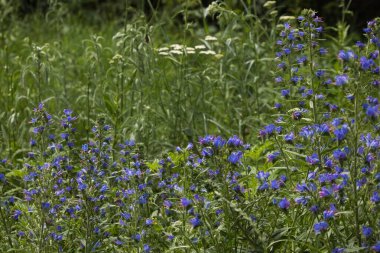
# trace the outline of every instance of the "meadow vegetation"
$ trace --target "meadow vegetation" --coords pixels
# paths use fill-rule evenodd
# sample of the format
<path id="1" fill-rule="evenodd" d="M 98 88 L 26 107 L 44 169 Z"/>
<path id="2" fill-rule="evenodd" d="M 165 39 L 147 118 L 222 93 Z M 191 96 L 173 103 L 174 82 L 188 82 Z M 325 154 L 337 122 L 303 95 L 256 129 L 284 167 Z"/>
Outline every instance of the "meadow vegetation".
<path id="1" fill-rule="evenodd" d="M 350 34 L 346 19 L 350 12 L 342 0 L 342 18 L 336 27 L 324 27 L 323 19 L 314 10 L 304 10 L 296 16 L 279 16 L 274 0 L 259 4 L 255 1 L 242 1 L 242 9 L 233 8 L 226 3 L 216 1 L 204 8 L 195 0 L 159 12 L 148 4 L 149 15 L 126 5 L 119 17 L 90 18 L 86 12 L 72 14 L 72 4 L 50 0 L 45 11 L 21 16 L 12 1 L 0 1 L 0 156 L 0 251 L 7 252 L 364 252 L 380 252 L 380 174 L 379 169 L 380 147 L 379 103 L 380 69 L 380 18 L 369 21 L 361 34 Z"/>

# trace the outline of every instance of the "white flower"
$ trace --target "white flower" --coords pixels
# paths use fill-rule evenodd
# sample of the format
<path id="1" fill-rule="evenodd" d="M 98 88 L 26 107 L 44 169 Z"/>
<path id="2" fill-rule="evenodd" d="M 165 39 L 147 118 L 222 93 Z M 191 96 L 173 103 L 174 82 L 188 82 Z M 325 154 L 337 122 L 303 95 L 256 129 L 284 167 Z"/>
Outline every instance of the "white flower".
<path id="1" fill-rule="evenodd" d="M 206 49 L 206 46 L 204 45 L 198 45 L 194 47 L 196 48 L 194 49 L 201 50 Z"/>
<path id="2" fill-rule="evenodd" d="M 209 36 L 209 35 L 205 37 L 205 40 L 208 41 L 217 41 L 217 38 L 213 36 Z"/>

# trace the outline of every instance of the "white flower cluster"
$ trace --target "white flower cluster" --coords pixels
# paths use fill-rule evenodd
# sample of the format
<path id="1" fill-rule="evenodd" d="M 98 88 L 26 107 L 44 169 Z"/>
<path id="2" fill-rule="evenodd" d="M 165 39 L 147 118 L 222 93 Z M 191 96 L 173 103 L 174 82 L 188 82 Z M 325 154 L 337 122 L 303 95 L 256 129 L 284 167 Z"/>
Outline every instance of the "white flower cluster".
<path id="1" fill-rule="evenodd" d="M 172 55 L 190 55 L 194 54 L 211 55 L 216 55 L 216 51 L 207 48 L 206 45 L 202 44 L 197 45 L 193 47 L 189 47 L 185 45 L 177 44 L 173 44 L 168 47 L 162 47 L 157 50 L 159 55 L 165 56 Z M 204 40 L 210 42 L 218 41 L 217 40 L 217 38 L 212 36 L 206 36 Z"/>

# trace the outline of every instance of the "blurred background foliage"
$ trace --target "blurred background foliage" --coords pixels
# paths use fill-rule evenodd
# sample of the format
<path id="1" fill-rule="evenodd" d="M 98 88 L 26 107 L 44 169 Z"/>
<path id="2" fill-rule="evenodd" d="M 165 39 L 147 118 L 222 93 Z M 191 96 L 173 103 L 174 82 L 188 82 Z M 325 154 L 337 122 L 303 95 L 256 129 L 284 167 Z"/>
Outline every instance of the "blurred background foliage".
<path id="1" fill-rule="evenodd" d="M 72 14 L 80 15 L 83 19 L 95 24 L 117 19 L 124 16 L 126 9 L 130 18 L 137 13 L 144 13 L 148 19 L 152 19 L 155 12 L 159 15 L 164 13 L 179 18 L 184 6 L 187 5 L 190 9 L 197 10 L 201 7 L 205 8 L 211 4 L 214 0 L 109 0 L 67 0 L 63 1 L 53 0 L 31 0 L 13 1 L 1 0 L 1 5 L 12 5 L 11 9 L 17 13 L 20 18 L 38 12 L 46 13 L 52 5 L 60 4 L 65 5 L 66 11 Z M 360 31 L 365 25 L 367 21 L 379 16 L 380 2 L 376 0 L 355 1 L 343 0 L 279 0 L 276 4 L 280 14 L 296 15 L 303 9 L 312 9 L 318 12 L 324 19 L 327 25 L 332 26 L 336 24 L 341 18 L 342 13 L 341 8 L 343 2 L 350 7 L 351 14 L 347 21 L 355 32 Z M 253 9 L 249 11 L 261 14 L 263 11 L 262 6 L 267 0 L 228 0 L 226 1 L 214 1 L 224 3 L 232 9 L 238 9 L 247 11 L 247 6 Z M 207 22 L 217 24 L 211 18 Z M 201 15 L 197 16 L 202 21 Z"/>
<path id="2" fill-rule="evenodd" d="M 96 119 L 103 116 L 114 128 L 114 145 L 123 139 L 133 138 L 142 143 L 151 156 L 184 144 L 206 134 L 238 135 L 248 142 L 256 141 L 258 129 L 274 116 L 273 102 L 278 93 L 273 83 L 274 75 L 274 46 L 276 42 L 276 28 L 281 15 L 298 15 L 303 8 L 316 9 L 326 22 L 326 28 L 335 53 L 360 38 L 365 22 L 377 16 L 379 1 L 321 1 L 281 0 L 277 1 L 249 0 L 214 1 L 198 0 L 112 0 L 48 0 L 44 1 L 32 0 L 17 1 L 9 0 L 0 0 L 0 153 L 10 158 L 21 158 L 28 151 L 31 128 L 29 122 L 32 110 L 41 101 L 46 102 L 50 113 L 56 114 L 67 108 L 72 108 L 79 116 L 78 132 L 80 141 L 87 141 L 91 126 Z M 170 47 L 176 44 L 192 47 L 202 45 L 204 49 L 203 53 L 163 56 L 159 50 L 163 47 Z M 216 41 L 205 40 L 208 35 L 215 36 Z"/>

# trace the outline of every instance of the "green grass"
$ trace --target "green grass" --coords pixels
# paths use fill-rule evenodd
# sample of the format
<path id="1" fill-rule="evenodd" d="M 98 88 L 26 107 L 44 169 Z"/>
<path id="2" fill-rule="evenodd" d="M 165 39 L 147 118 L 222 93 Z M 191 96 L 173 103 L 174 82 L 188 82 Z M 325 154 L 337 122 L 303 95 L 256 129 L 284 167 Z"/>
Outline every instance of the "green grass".
<path id="1" fill-rule="evenodd" d="M 144 144 L 146 153 L 153 155 L 209 133 L 227 135 L 238 134 L 246 141 L 255 139 L 257 127 L 265 120 L 272 105 L 268 103 L 274 95 L 271 85 L 272 75 L 269 70 L 272 66 L 271 52 L 275 41 L 275 17 L 271 9 L 259 16 L 254 13 L 232 10 L 224 5 L 212 5 L 206 11 L 215 18 L 219 27 L 207 23 L 202 16 L 205 11 L 198 4 L 179 6 L 171 12 L 154 12 L 150 18 L 138 13 L 130 18 L 120 17 L 103 22 L 89 21 L 78 15 L 71 15 L 64 3 L 50 5 L 46 15 L 36 14 L 20 18 L 10 12 L 3 20 L 3 25 L 9 25 L 2 31 L 0 57 L 5 66 L 0 70 L 1 98 L 1 149 L 5 156 L 21 157 L 28 148 L 30 110 L 43 100 L 53 114 L 70 107 L 78 114 L 81 121 L 79 129 L 83 140 L 87 139 L 92 122 L 102 116 L 113 126 L 115 143 L 120 139 L 133 138 Z M 204 49 L 196 49 L 194 54 L 189 53 L 161 55 L 158 48 L 169 47 L 174 44 L 179 44 L 188 47 L 203 45 Z M 216 41 L 205 41 L 207 35 L 215 36 Z M 212 51 L 216 55 L 202 53 Z"/>

